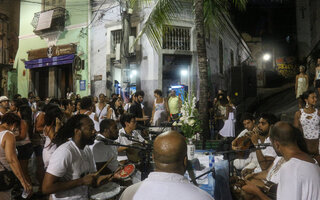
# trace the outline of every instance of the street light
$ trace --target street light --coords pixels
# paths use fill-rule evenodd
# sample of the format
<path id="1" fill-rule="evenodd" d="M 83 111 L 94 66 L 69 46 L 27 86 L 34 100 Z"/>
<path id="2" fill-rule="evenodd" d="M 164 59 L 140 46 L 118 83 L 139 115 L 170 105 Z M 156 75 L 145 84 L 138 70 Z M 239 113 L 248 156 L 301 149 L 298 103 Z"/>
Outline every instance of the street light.
<path id="1" fill-rule="evenodd" d="M 187 76 L 188 75 L 188 71 L 186 70 L 181 70 L 180 74 L 181 72 L 181 76 Z"/>
<path id="2" fill-rule="evenodd" d="M 267 53 L 263 55 L 263 60 L 265 61 L 269 61 L 271 57 L 271 55 Z"/>

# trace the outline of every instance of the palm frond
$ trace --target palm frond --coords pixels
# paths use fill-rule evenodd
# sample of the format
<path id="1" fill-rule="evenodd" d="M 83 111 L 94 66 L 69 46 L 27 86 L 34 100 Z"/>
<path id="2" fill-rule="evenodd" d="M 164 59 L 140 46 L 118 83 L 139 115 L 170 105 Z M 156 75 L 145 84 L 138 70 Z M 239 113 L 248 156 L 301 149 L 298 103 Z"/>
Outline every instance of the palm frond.
<path id="1" fill-rule="evenodd" d="M 217 33 L 217 30 L 221 30 L 223 27 L 222 28 L 223 23 L 222 22 L 223 18 L 221 16 L 223 15 L 227 17 L 230 17 L 229 12 L 232 5 L 233 4 L 236 8 L 240 10 L 244 10 L 246 8 L 247 0 L 231 0 L 233 1 L 225 0 L 204 0 L 204 18 L 205 30 L 206 34 L 215 33 Z"/>
<path id="2" fill-rule="evenodd" d="M 236 5 L 234 6 L 240 10 L 242 10 L 242 11 L 246 9 L 246 7 L 248 0 L 233 0 L 233 4 Z"/>
<path id="3" fill-rule="evenodd" d="M 146 34 L 152 46 L 157 50 L 161 49 L 162 45 L 162 40 L 164 33 L 164 28 L 163 30 L 164 25 L 170 25 L 173 20 L 177 18 L 182 10 L 181 7 L 181 1 L 179 0 L 158 0 L 152 9 L 148 17 L 147 17 L 143 27 L 136 39 L 136 41 L 141 38 L 143 34 Z M 142 1 L 146 2 L 149 0 L 143 0 Z"/>

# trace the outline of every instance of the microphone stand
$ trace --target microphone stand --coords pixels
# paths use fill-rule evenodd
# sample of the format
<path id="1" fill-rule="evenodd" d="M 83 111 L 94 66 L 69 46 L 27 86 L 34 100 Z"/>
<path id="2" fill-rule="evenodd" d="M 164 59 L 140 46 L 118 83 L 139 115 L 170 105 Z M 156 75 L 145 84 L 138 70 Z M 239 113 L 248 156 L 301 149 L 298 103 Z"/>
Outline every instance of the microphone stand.
<path id="1" fill-rule="evenodd" d="M 153 145 L 148 143 L 142 142 L 138 141 L 140 140 L 133 139 L 129 137 L 123 136 L 125 137 L 129 140 L 133 142 L 135 142 L 139 144 L 141 144 L 145 147 L 140 147 L 141 150 L 143 150 L 139 152 L 139 156 L 141 157 L 141 164 L 140 162 L 141 170 L 141 180 L 143 180 L 148 177 L 148 175 L 151 171 L 150 159 L 152 150 L 153 150 L 152 146 Z"/>
<path id="2" fill-rule="evenodd" d="M 213 166 L 211 169 L 196 177 L 190 180 L 190 182 L 194 182 L 193 183 L 198 179 L 210 173 L 211 171 L 212 173 L 213 178 L 215 178 L 215 169 Z"/>
<path id="3" fill-rule="evenodd" d="M 142 150 L 147 150 L 147 148 L 139 146 L 129 145 L 125 145 L 118 143 L 114 142 L 110 142 L 107 140 L 97 140 L 103 142 L 104 142 L 105 145 L 119 146 L 124 147 L 132 148 Z"/>
<path id="4" fill-rule="evenodd" d="M 229 176 L 233 176 L 231 175 L 233 171 L 233 166 L 232 161 L 236 159 L 237 159 L 234 155 L 233 158 L 230 158 L 232 154 L 233 155 L 238 153 L 245 152 L 250 153 L 256 151 L 256 150 L 260 150 L 264 149 L 268 147 L 267 145 L 257 145 L 256 147 L 250 148 L 243 150 L 232 150 L 216 152 L 213 152 L 213 154 L 218 155 L 216 154 L 220 154 L 224 155 L 229 162 Z"/>

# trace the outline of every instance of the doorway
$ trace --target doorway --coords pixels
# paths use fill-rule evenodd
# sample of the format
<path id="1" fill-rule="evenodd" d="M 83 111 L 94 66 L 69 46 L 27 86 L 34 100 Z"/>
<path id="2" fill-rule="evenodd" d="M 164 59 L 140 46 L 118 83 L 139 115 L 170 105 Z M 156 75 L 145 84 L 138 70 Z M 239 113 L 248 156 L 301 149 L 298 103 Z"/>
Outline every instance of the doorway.
<path id="1" fill-rule="evenodd" d="M 190 82 L 189 80 L 191 76 L 190 77 L 190 72 L 192 57 L 191 55 L 174 55 L 164 54 L 163 57 L 163 91 L 164 95 L 169 93 L 169 89 L 171 86 L 178 85 L 182 85 L 189 86 Z"/>
<path id="2" fill-rule="evenodd" d="M 72 91 L 73 91 L 73 80 L 72 65 L 70 64 L 65 64 L 67 65 L 62 65 L 32 69 L 31 72 L 31 78 L 35 94 L 44 100 L 46 98 L 50 96 L 50 97 L 61 98 L 66 98 L 67 87 L 68 88 Z M 53 91 L 50 93 L 54 95 L 50 95 L 49 91 Z"/>

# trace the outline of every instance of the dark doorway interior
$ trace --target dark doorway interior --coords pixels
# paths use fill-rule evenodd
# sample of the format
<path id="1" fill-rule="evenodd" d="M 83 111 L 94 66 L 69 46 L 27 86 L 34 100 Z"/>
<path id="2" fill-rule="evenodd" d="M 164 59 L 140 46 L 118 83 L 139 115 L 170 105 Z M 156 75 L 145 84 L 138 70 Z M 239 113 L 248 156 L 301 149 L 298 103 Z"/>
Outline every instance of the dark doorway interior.
<path id="1" fill-rule="evenodd" d="M 187 70 L 190 68 L 192 56 L 188 55 L 170 55 L 167 54 L 163 55 L 163 93 L 166 94 L 169 92 L 169 88 L 173 85 L 179 85 L 186 81 L 181 80 L 184 78 L 188 79 L 186 78 L 188 77 L 182 77 L 181 72 L 183 70 Z M 189 76 L 190 71 L 189 73 L 185 76 Z"/>
<path id="2" fill-rule="evenodd" d="M 72 91 L 73 91 L 73 79 L 72 68 L 71 64 L 66 64 L 68 65 L 63 65 L 33 69 L 32 70 L 31 72 L 32 76 L 32 81 L 34 88 L 36 96 L 37 95 L 42 99 L 44 100 L 45 98 L 49 97 L 49 88 L 54 90 L 54 97 L 59 98 L 66 98 L 67 87 L 68 88 Z M 49 79 L 55 79 L 54 84 L 49 85 Z M 49 72 L 52 68 L 53 69 L 54 73 L 49 74 Z M 49 77 L 49 76 L 53 76 L 54 77 Z M 54 83 L 52 82 L 50 81 L 50 83 Z"/>

